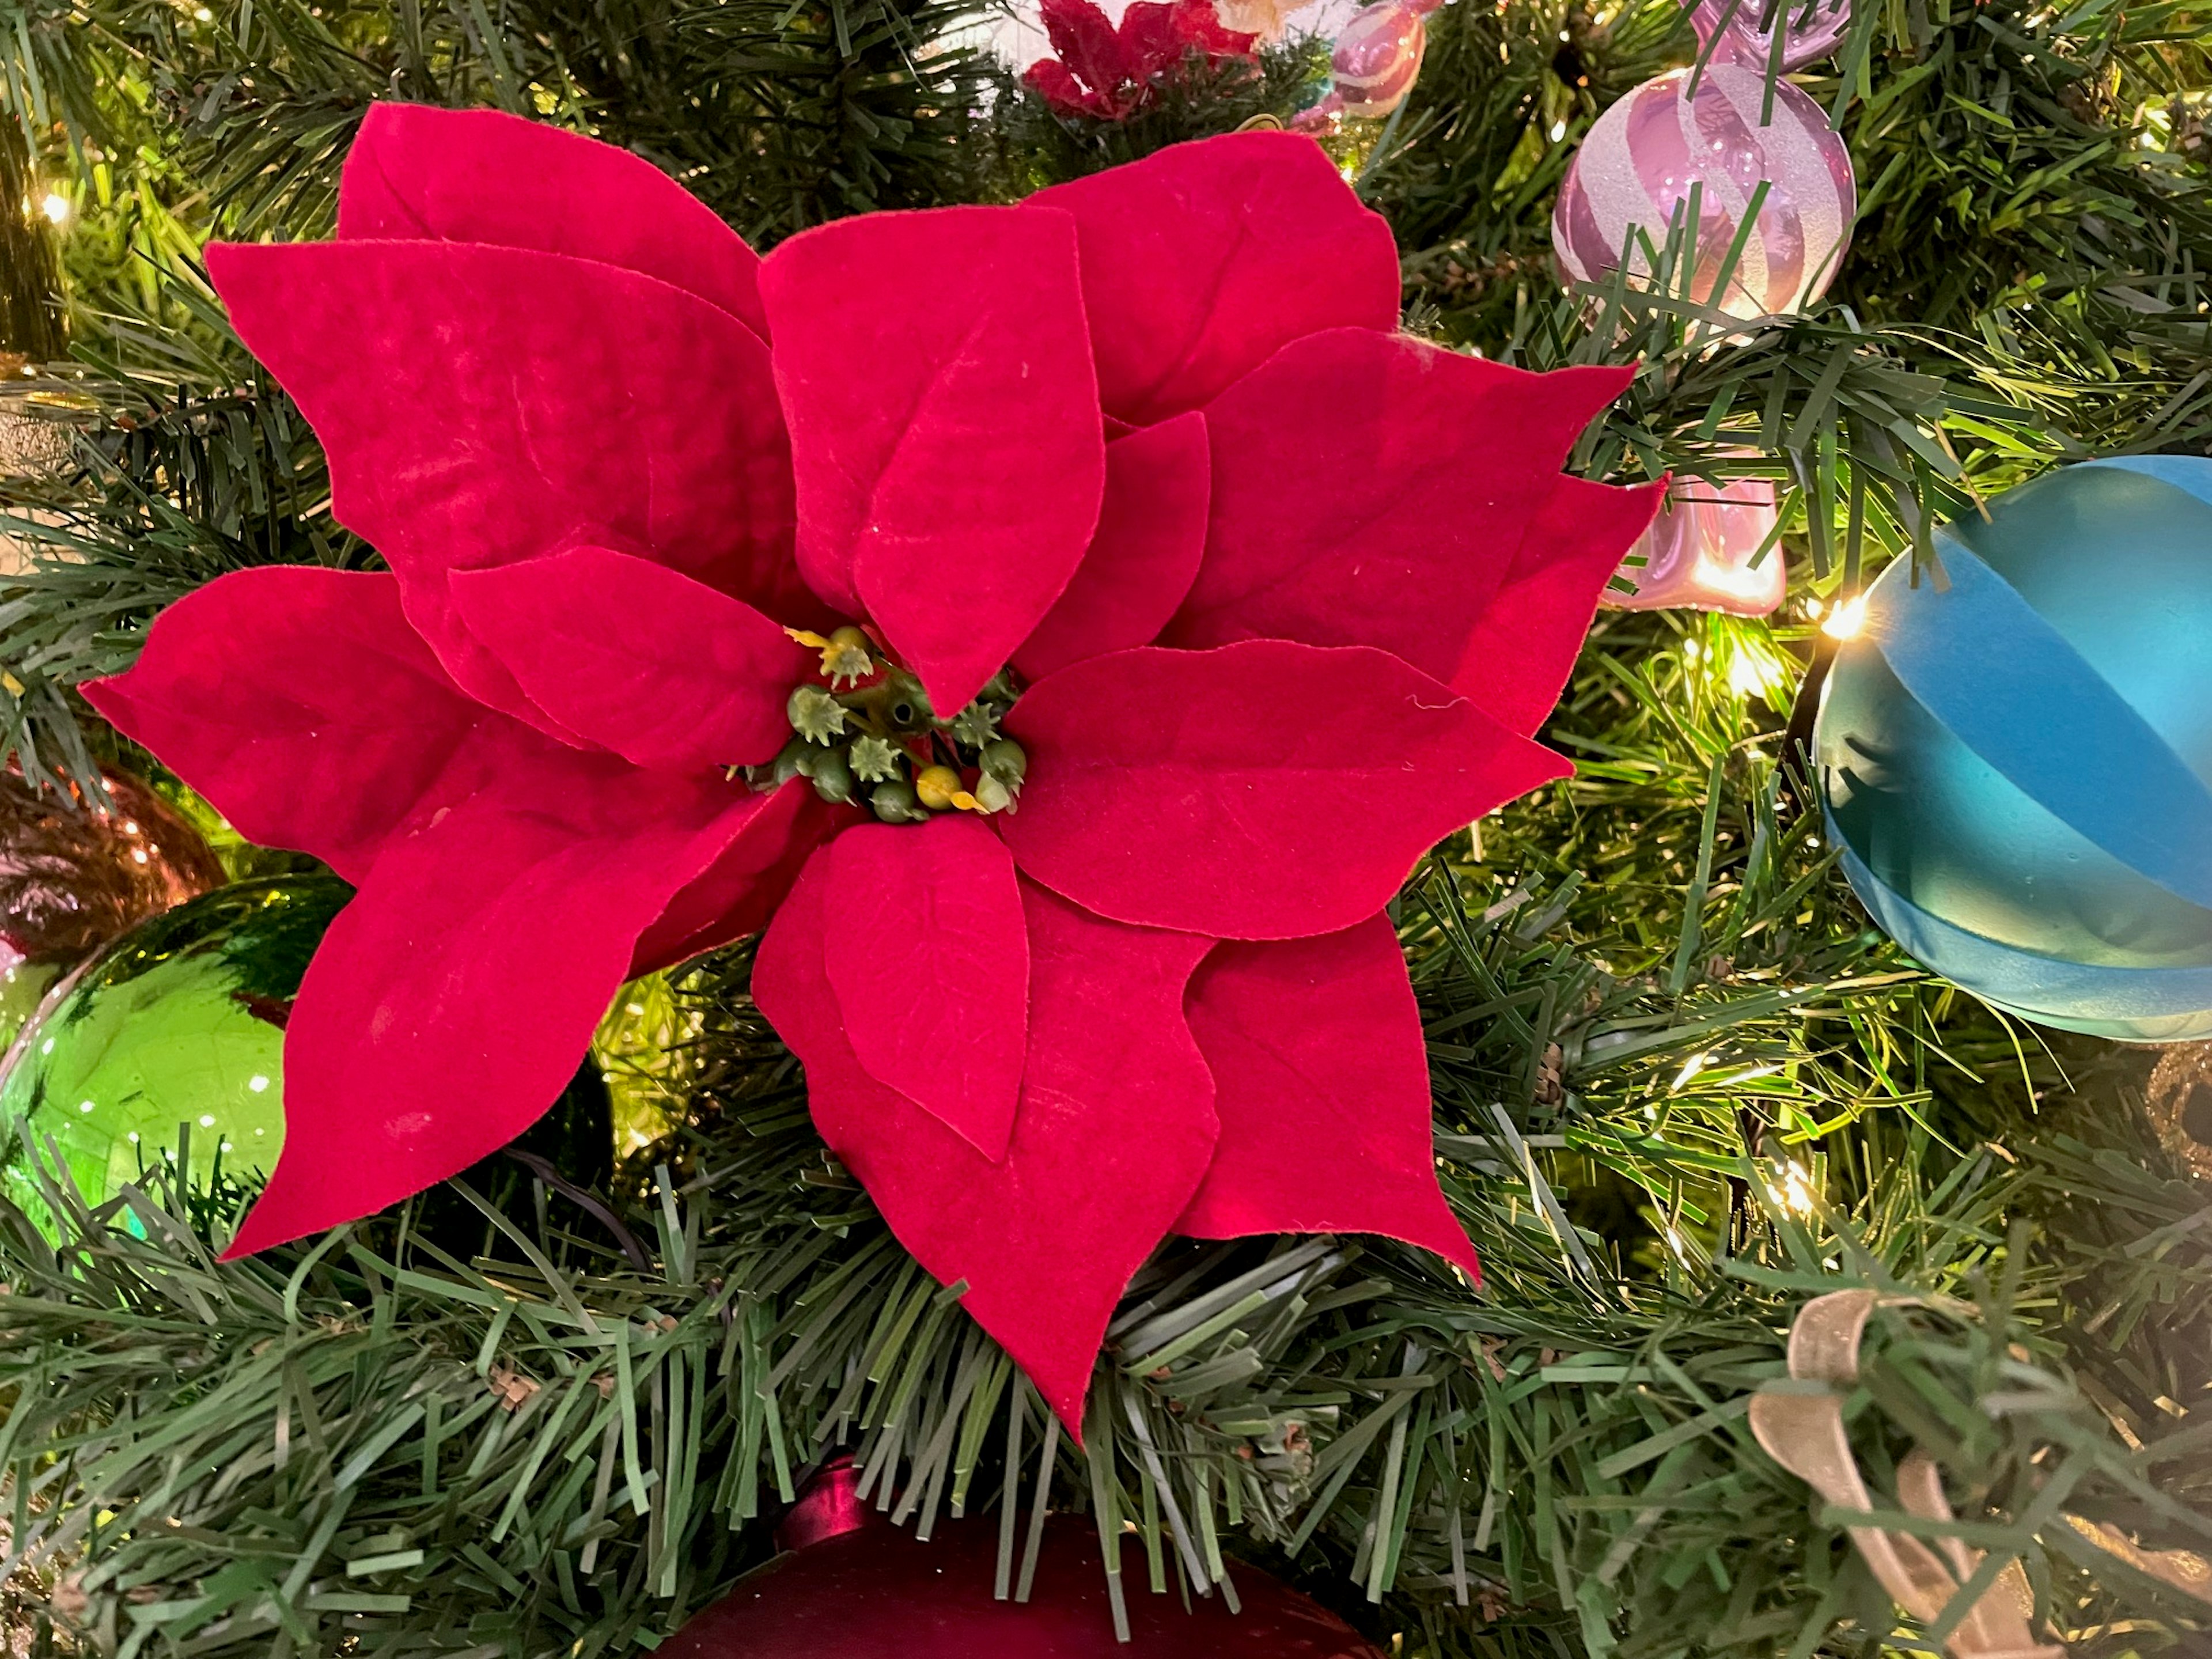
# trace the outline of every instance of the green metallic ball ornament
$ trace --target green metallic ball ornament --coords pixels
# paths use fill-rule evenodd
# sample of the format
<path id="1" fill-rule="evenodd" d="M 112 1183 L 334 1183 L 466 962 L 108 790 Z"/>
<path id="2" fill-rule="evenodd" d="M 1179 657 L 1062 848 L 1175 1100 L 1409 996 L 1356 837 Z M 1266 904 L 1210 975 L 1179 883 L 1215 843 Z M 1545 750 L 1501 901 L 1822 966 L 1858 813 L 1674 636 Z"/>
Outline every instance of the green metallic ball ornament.
<path id="1" fill-rule="evenodd" d="M 106 948 L 54 996 L 0 1062 L 0 1121 L 10 1145 L 4 1179 L 10 1197 L 36 1215 L 45 1209 L 31 1165 L 49 1164 L 44 1151 L 50 1141 L 82 1198 L 97 1206 L 159 1163 L 176 1164 L 183 1140 L 190 1185 L 204 1191 L 230 1177 L 256 1182 L 273 1168 L 283 1139 L 282 1054 L 286 1021 L 311 955 L 351 890 L 334 878 L 286 876 L 228 885 L 140 923 Z"/>

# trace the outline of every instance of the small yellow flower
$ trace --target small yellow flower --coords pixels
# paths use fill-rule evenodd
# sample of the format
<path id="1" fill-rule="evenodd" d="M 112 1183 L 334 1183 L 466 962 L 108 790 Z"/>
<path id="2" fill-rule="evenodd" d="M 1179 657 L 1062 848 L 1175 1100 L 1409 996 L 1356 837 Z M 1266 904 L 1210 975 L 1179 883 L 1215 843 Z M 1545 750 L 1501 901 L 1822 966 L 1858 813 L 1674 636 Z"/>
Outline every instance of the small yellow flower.
<path id="1" fill-rule="evenodd" d="M 924 806 L 934 811 L 941 811 L 958 805 L 958 797 L 966 793 L 958 773 L 951 767 L 939 764 L 923 768 L 915 776 L 914 785 L 918 799 Z"/>

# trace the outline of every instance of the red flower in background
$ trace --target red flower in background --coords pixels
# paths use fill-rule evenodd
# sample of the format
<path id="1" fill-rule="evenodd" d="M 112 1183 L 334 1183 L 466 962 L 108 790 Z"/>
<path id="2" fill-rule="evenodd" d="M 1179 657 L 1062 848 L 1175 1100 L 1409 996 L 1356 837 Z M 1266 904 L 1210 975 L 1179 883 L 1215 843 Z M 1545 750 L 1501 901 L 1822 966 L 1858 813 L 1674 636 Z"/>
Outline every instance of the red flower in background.
<path id="1" fill-rule="evenodd" d="M 1568 767 L 1528 740 L 1565 678 L 1601 589 L 1657 499 L 1559 475 L 1575 434 L 1626 380 L 1603 368 L 1535 376 L 1397 335 L 1398 269 L 1389 234 L 1308 138 L 1255 132 L 1182 147 L 1006 207 L 864 216 L 798 235 L 762 261 L 666 177 L 627 154 L 504 115 L 376 108 L 347 165 L 336 243 L 210 248 L 209 266 L 243 337 L 298 400 L 330 452 L 335 514 L 385 553 L 391 575 L 265 568 L 224 577 L 163 614 L 137 667 L 88 694 L 258 841 L 316 853 L 359 886 L 306 976 L 286 1039 L 287 1145 L 234 1255 L 368 1213 L 460 1170 L 520 1133 L 558 1092 L 623 977 L 768 926 L 754 975 L 758 1003 L 805 1065 L 815 1121 L 910 1249 L 1022 1363 L 1071 1425 L 1114 1302 L 1163 1234 L 1378 1231 L 1475 1265 L 1435 1182 L 1424 1038 L 1385 902 L 1435 838 Z M 799 778 L 758 793 L 728 772 L 768 763 L 836 690 L 785 630 L 825 630 L 854 622 L 945 712 L 998 685 L 1028 762 L 1017 809 L 875 823 Z M 913 764 L 958 746 L 926 707 L 892 732 Z"/>
<path id="2" fill-rule="evenodd" d="M 1056 112 L 1120 121 L 1151 105 L 1163 78 L 1180 73 L 1194 58 L 1210 68 L 1236 58 L 1255 63 L 1256 35 L 1228 31 L 1220 22 L 1211 0 L 1131 0 L 1118 29 L 1092 0 L 1043 0 L 1041 16 L 1057 58 L 1040 59 L 1024 73 L 1024 82 L 1044 97 Z"/>

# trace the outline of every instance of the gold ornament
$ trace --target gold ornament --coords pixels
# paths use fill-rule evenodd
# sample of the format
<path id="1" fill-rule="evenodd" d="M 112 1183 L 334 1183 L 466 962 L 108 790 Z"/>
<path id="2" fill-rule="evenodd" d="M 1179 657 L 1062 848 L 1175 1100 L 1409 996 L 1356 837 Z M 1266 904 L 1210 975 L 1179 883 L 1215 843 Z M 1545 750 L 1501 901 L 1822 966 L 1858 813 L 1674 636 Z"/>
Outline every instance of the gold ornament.
<path id="1" fill-rule="evenodd" d="M 2212 1042 L 2170 1045 L 2162 1050 L 2147 1086 L 2147 1109 L 2163 1146 L 2199 1179 L 2212 1180 Z"/>

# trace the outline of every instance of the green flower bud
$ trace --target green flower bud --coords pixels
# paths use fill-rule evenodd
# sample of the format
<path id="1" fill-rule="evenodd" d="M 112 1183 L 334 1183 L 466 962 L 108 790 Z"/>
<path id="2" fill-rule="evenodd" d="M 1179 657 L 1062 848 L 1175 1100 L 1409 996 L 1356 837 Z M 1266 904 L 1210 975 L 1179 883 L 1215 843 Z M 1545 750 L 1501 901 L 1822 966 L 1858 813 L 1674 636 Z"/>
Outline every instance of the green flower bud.
<path id="1" fill-rule="evenodd" d="M 881 822 L 896 824 L 927 821 L 932 815 L 920 803 L 912 785 L 902 781 L 894 781 L 878 784 L 871 794 L 870 805 Z"/>
<path id="2" fill-rule="evenodd" d="M 972 793 L 979 808 L 985 813 L 994 813 L 1006 810 L 1013 804 L 1013 793 L 1004 781 L 987 771 L 980 775 Z"/>
<path id="3" fill-rule="evenodd" d="M 843 754 L 836 750 L 816 753 L 812 757 L 812 768 L 810 775 L 817 795 L 829 804 L 840 804 L 851 800 L 856 789 L 854 776 Z"/>
<path id="4" fill-rule="evenodd" d="M 836 629 L 822 648 L 823 673 L 835 684 L 863 679 L 874 672 L 874 663 L 869 651 L 867 637 L 860 629 L 848 624 Z"/>
<path id="5" fill-rule="evenodd" d="M 985 774 L 1012 787 L 1018 787 L 1025 775 L 1027 757 L 1022 746 L 1010 738 L 1000 738 L 982 747 L 980 766 Z"/>
<path id="6" fill-rule="evenodd" d="M 787 714 L 790 725 L 798 734 L 817 744 L 825 744 L 845 730 L 846 711 L 829 690 L 817 685 L 803 684 L 793 690 L 787 702 Z"/>
<path id="7" fill-rule="evenodd" d="M 981 749 L 997 736 L 997 713 L 989 705 L 979 701 L 969 704 L 954 718 L 951 729 L 956 742 L 965 748 Z"/>
<path id="8" fill-rule="evenodd" d="M 853 771 L 859 779 L 870 783 L 879 783 L 900 777 L 899 750 L 884 738 L 866 734 L 857 739 L 851 746 L 849 757 Z"/>
<path id="9" fill-rule="evenodd" d="M 805 738 L 794 736 L 776 756 L 769 771 L 769 787 L 778 787 L 805 774 L 805 759 L 810 752 L 810 745 Z"/>

